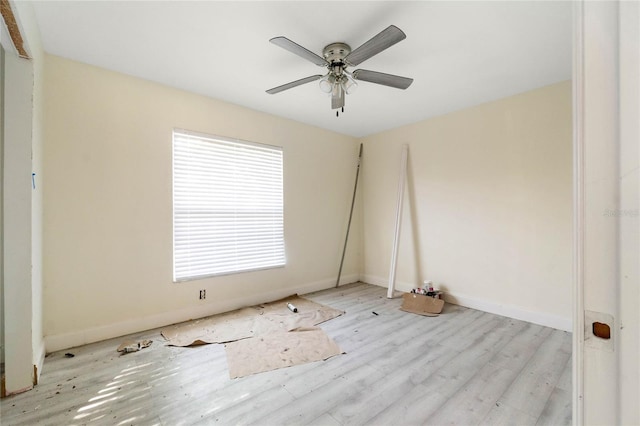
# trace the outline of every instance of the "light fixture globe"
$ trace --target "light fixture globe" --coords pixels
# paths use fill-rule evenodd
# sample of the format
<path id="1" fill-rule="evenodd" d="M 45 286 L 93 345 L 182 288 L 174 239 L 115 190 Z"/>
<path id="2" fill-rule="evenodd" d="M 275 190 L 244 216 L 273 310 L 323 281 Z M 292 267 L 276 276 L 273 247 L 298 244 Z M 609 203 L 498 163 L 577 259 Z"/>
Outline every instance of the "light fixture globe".
<path id="1" fill-rule="evenodd" d="M 332 92 L 336 79 L 334 75 L 330 73 L 328 73 L 320 79 L 319 84 L 320 90 L 325 93 L 329 94 Z"/>
<path id="2" fill-rule="evenodd" d="M 355 80 L 350 73 L 349 73 L 345 70 L 340 81 L 343 91 L 347 94 L 352 94 L 357 90 L 358 86 L 357 82 Z"/>

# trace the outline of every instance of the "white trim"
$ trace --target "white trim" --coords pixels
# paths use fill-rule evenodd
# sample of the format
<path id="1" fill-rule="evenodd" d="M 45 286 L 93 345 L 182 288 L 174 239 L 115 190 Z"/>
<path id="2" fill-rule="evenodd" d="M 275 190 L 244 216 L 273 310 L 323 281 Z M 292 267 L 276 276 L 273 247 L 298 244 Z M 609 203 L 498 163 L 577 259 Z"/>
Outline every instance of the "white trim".
<path id="1" fill-rule="evenodd" d="M 393 243 L 391 259 L 391 264 L 389 276 L 387 298 L 393 298 L 396 277 L 397 259 L 399 244 L 403 206 L 404 202 L 405 182 L 407 179 L 406 175 L 408 150 L 408 146 L 406 143 L 402 148 L 402 152 L 400 174 L 398 188 L 397 208 L 396 212 L 394 238 Z"/>
<path id="2" fill-rule="evenodd" d="M 34 349 L 34 364 L 37 369 L 37 374 L 36 381 L 39 382 L 42 371 L 46 353 L 45 346 L 45 342 L 43 338 L 39 343 Z"/>
<path id="3" fill-rule="evenodd" d="M 33 349 L 32 334 L 33 328 L 32 291 L 32 191 L 31 186 L 33 123 L 33 62 L 5 53 L 4 62 L 4 124 L 2 168 L 3 177 L 2 230 L 3 234 L 2 243 L 4 296 L 2 309 L 4 316 L 4 339 L 5 385 L 7 394 L 18 393 L 33 386 Z"/>
<path id="4" fill-rule="evenodd" d="M 453 293 L 445 293 L 445 300 L 446 302 L 482 311 L 507 317 L 561 330 L 571 332 L 572 330 L 572 319 L 542 312 L 529 310 L 519 306 L 502 304 L 487 300 Z"/>
<path id="5" fill-rule="evenodd" d="M 583 136 L 584 110 L 584 30 L 583 1 L 579 0 L 574 3 L 573 14 L 573 62 L 572 66 L 573 100 L 573 271 L 573 285 L 572 292 L 573 308 L 572 363 L 572 421 L 574 425 L 582 425 L 584 421 L 584 379 L 583 375 L 584 315 L 584 268 L 584 160 L 584 141 Z"/>
<path id="6" fill-rule="evenodd" d="M 487 300 L 465 295 L 453 293 L 445 293 L 445 301 L 449 303 L 515 319 L 524 321 L 564 331 L 572 331 L 572 319 L 542 312 L 529 310 L 520 306 L 503 304 Z M 367 275 L 362 275 L 361 281 L 383 287 L 386 287 L 387 282 L 384 278 Z M 396 290 L 408 292 L 417 285 L 406 282 L 396 282 Z"/>
<path id="7" fill-rule="evenodd" d="M 335 287 L 335 278 L 324 279 L 324 280 L 308 283 L 295 287 L 257 294 L 248 295 L 222 302 L 216 302 L 169 312 L 139 318 L 135 318 L 103 326 L 95 327 L 69 333 L 47 336 L 45 338 L 46 352 L 53 352 L 86 344 L 136 333 L 186 321 L 226 312 L 245 307 L 280 299 L 295 294 L 301 295 Z M 347 283 L 357 282 L 359 278 L 358 273 L 342 277 L 341 281 Z"/>

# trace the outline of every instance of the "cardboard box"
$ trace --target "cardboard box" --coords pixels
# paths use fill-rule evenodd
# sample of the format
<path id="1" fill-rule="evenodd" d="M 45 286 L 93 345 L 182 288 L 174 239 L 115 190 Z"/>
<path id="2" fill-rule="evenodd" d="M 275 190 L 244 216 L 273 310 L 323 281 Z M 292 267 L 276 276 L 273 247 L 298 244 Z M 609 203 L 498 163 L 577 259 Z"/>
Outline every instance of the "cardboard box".
<path id="1" fill-rule="evenodd" d="M 437 316 L 441 312 L 444 305 L 444 300 L 418 294 L 410 293 L 405 293 L 403 296 L 403 302 L 400 309 L 407 312 L 425 316 Z"/>

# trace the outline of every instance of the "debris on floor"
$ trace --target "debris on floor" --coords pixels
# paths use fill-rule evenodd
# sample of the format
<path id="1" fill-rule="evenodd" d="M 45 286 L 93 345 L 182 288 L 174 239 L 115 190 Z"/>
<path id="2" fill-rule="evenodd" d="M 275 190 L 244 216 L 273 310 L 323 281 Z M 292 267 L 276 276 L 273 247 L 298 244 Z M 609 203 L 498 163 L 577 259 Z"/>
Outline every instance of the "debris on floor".
<path id="1" fill-rule="evenodd" d="M 429 296 L 438 299 L 443 299 L 444 295 L 443 291 L 435 290 L 433 286 L 433 282 L 431 281 L 425 280 L 424 284 L 422 288 L 418 287 L 411 290 L 411 294 L 417 294 Z"/>
<path id="2" fill-rule="evenodd" d="M 444 300 L 429 296 L 413 293 L 405 293 L 403 296 L 403 302 L 400 309 L 404 311 L 424 316 L 438 316 L 441 312 L 444 305 Z"/>
<path id="3" fill-rule="evenodd" d="M 69 358 L 73 358 L 75 355 L 72 353 L 65 353 L 65 357 Z"/>
<path id="4" fill-rule="evenodd" d="M 132 341 L 126 341 L 121 344 L 116 350 L 124 354 L 132 352 L 136 352 L 140 350 L 148 347 L 152 344 L 152 340 L 143 340 L 138 342 Z"/>

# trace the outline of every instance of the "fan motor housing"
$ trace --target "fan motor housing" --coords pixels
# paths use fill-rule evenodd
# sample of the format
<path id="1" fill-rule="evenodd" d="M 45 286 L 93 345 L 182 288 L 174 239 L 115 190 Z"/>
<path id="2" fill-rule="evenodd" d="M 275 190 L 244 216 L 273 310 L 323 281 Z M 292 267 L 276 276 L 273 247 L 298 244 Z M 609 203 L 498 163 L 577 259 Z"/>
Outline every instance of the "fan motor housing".
<path id="1" fill-rule="evenodd" d="M 345 57 L 351 53 L 351 49 L 349 45 L 345 43 L 338 42 L 327 45 L 323 50 L 323 55 L 326 60 L 330 63 L 343 63 Z"/>

